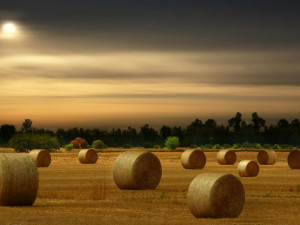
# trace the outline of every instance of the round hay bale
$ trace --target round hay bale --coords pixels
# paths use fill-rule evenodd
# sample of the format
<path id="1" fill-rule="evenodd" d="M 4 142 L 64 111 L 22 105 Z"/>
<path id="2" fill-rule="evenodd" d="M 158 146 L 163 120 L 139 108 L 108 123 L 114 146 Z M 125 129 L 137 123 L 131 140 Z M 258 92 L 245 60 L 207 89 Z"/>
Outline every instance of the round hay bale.
<path id="1" fill-rule="evenodd" d="M 78 156 L 80 163 L 87 164 L 92 164 L 96 163 L 98 159 L 98 155 L 96 151 L 93 149 L 84 149 L 79 152 Z"/>
<path id="2" fill-rule="evenodd" d="M 238 172 L 241 177 L 254 177 L 258 175 L 259 171 L 259 166 L 257 162 L 252 160 L 242 160 L 238 165 Z"/>
<path id="3" fill-rule="evenodd" d="M 227 217 L 232 217 L 230 218 L 238 217 L 242 210 L 244 205 L 245 199 L 245 195 L 244 188 L 240 180 L 234 176 L 230 174 L 206 173 L 197 176 L 191 183 L 188 190 L 187 198 L 188 206 L 191 212 L 196 218 L 205 217 L 212 217 L 216 218 Z"/>
<path id="4" fill-rule="evenodd" d="M 140 190 L 147 189 L 155 189 L 158 185 L 160 181 L 162 173 L 162 170 L 160 162 L 157 156 L 150 152 L 138 151 L 129 151 L 120 154 L 116 160 L 114 164 L 113 171 L 113 179 L 117 186 L 121 189 L 136 189 Z"/>
<path id="5" fill-rule="evenodd" d="M 233 165 L 236 161 L 236 153 L 232 150 L 227 150 L 223 149 L 225 150 L 220 150 L 217 155 L 217 159 L 219 164 L 224 165 Z"/>
<path id="6" fill-rule="evenodd" d="M 267 149 L 269 150 L 263 150 L 259 151 L 259 153 L 257 155 L 257 160 L 259 164 L 264 165 L 271 165 L 275 164 L 276 160 L 277 160 L 277 156 L 275 152 L 276 151 L 271 150 Z"/>
<path id="7" fill-rule="evenodd" d="M 290 152 L 288 156 L 288 164 L 291 169 L 300 169 L 300 151 L 298 150 L 294 150 Z"/>
<path id="8" fill-rule="evenodd" d="M 0 182 L 1 186 L 0 191 L 0 205 L 7 206 L 28 205 L 32 205 L 36 198 L 38 190 L 38 181 L 39 183 L 38 175 L 38 171 L 36 166 L 31 156 L 25 153 L 0 153 Z"/>
<path id="9" fill-rule="evenodd" d="M 187 150 L 182 153 L 181 158 L 181 162 L 182 166 L 186 169 L 203 169 L 206 163 L 206 157 L 204 153 L 200 150 L 194 150 L 190 149 L 192 150 Z"/>
<path id="10" fill-rule="evenodd" d="M 29 154 L 33 159 L 37 167 L 48 167 L 50 165 L 51 161 L 51 157 L 50 153 L 46 150 L 42 150 L 44 149 L 40 150 L 32 150 Z"/>

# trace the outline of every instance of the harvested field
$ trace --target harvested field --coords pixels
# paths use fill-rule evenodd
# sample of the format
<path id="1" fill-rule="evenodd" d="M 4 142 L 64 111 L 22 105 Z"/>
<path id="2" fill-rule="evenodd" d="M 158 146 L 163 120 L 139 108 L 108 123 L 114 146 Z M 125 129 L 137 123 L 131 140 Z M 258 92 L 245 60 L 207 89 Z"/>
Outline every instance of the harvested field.
<path id="1" fill-rule="evenodd" d="M 186 170 L 182 168 L 180 160 L 181 152 L 154 152 L 160 159 L 162 167 L 162 178 L 156 190 L 121 190 L 114 184 L 112 172 L 114 161 L 120 153 L 98 153 L 99 158 L 96 164 L 82 164 L 78 161 L 77 153 L 51 153 L 52 159 L 49 168 L 38 168 L 40 183 L 38 195 L 33 206 L 13 207 L 1 207 L 0 214 L 0 224 L 17 224 L 28 225 L 59 224 L 67 225 L 82 224 L 94 225 L 99 224 L 171 224 L 175 225 L 184 224 L 256 224 L 299 224 L 300 218 L 300 171 L 290 169 L 287 162 L 288 152 L 277 152 L 277 161 L 275 165 L 261 165 L 259 175 L 255 177 L 239 177 L 236 164 L 245 159 L 256 160 L 257 152 L 237 152 L 237 163 L 233 165 L 219 165 L 216 157 L 218 152 L 205 153 L 207 161 L 204 170 Z M 196 219 L 190 212 L 187 206 L 187 191 L 190 183 L 199 173 L 231 173 L 240 179 L 245 189 L 246 200 L 243 210 L 238 218 L 216 219 L 207 218 L 203 219 Z"/>

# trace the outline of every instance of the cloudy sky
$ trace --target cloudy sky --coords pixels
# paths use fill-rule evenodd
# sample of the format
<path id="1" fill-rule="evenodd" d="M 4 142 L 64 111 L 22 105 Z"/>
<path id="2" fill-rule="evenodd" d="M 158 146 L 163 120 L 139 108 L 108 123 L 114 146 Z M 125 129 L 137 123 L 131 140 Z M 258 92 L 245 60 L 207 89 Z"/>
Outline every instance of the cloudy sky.
<path id="1" fill-rule="evenodd" d="M 274 122 L 281 118 L 292 119 L 300 117 L 300 1 L 252 0 L 181 0 L 126 1 L 122 0 L 74 0 L 70 1 L 48 0 L 39 1 L 1 0 L 0 5 L 0 20 L 1 24 L 0 45 L 0 124 L 9 123 L 18 126 L 27 118 L 33 120 L 33 126 L 54 129 L 61 127 L 91 127 L 105 128 L 134 126 L 138 127 L 146 123 L 154 127 L 165 125 L 187 125 L 197 117 L 203 121 L 213 117 L 218 123 L 225 123 L 238 111 L 242 113 L 245 119 L 249 120 L 252 112 L 256 112 L 270 123 Z M 3 27 L 8 23 L 14 23 L 16 31 L 8 35 Z"/>

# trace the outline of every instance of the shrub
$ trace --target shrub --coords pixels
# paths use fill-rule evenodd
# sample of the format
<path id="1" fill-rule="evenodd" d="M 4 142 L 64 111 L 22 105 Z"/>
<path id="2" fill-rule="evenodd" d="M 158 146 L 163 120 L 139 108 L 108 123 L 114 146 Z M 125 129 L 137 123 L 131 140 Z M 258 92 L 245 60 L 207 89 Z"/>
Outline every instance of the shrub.
<path id="1" fill-rule="evenodd" d="M 231 149 L 231 145 L 229 144 L 223 144 L 223 148 L 229 149 L 230 147 Z"/>
<path id="2" fill-rule="evenodd" d="M 38 149 L 44 149 L 46 150 L 51 151 L 55 149 L 59 149 L 59 144 L 56 138 L 57 137 L 52 137 L 48 135 L 42 134 L 22 133 L 18 133 L 14 135 L 13 136 L 9 142 L 10 147 L 14 148 L 16 152 L 26 152 L 27 150 Z"/>
<path id="3" fill-rule="evenodd" d="M 196 148 L 199 147 L 195 144 L 192 144 L 191 143 L 190 148 Z"/>
<path id="4" fill-rule="evenodd" d="M 103 141 L 99 140 L 95 140 L 94 142 L 93 140 L 92 147 L 92 148 L 97 149 L 104 149 L 105 147 L 105 143 L 104 145 Z"/>
<path id="5" fill-rule="evenodd" d="M 144 142 L 143 145 L 144 148 L 153 148 L 153 143 L 151 142 Z"/>
<path id="6" fill-rule="evenodd" d="M 280 149 L 280 148 L 279 144 L 274 144 L 272 147 L 272 149 Z"/>
<path id="7" fill-rule="evenodd" d="M 213 149 L 222 149 L 222 146 L 219 144 L 215 144 L 213 147 Z"/>
<path id="8" fill-rule="evenodd" d="M 213 147 L 213 145 L 211 144 L 207 144 L 203 147 L 206 149 L 212 149 Z"/>
<path id="9" fill-rule="evenodd" d="M 67 151 L 71 151 L 73 149 L 73 145 L 72 144 L 68 144 L 64 146 L 65 150 Z"/>
<path id="10" fill-rule="evenodd" d="M 269 144 L 265 144 L 264 143 L 263 148 L 268 149 L 272 148 L 271 147 L 271 145 Z"/>
<path id="11" fill-rule="evenodd" d="M 237 143 L 233 144 L 232 148 L 235 149 L 239 149 L 240 147 L 241 146 Z"/>
<path id="12" fill-rule="evenodd" d="M 179 138 L 175 136 L 169 136 L 166 140 L 165 142 L 165 146 L 169 149 L 175 149 L 180 145 Z"/>
<path id="13" fill-rule="evenodd" d="M 153 148 L 156 149 L 160 149 L 162 147 L 159 145 L 154 145 Z"/>
<path id="14" fill-rule="evenodd" d="M 300 145 L 297 145 L 296 148 L 299 149 L 300 149 Z"/>
<path id="15" fill-rule="evenodd" d="M 287 144 L 283 144 L 279 146 L 281 147 L 280 148 L 284 149 L 288 149 L 290 146 Z"/>
<path id="16" fill-rule="evenodd" d="M 261 144 L 257 143 L 254 143 L 254 148 L 257 149 L 261 149 L 262 145 L 261 147 Z"/>
<path id="17" fill-rule="evenodd" d="M 82 138 L 78 137 L 76 138 L 74 139 L 76 140 L 71 141 L 71 143 L 73 146 L 73 148 L 78 149 L 80 149 L 87 148 L 88 144 L 86 140 Z"/>
<path id="18" fill-rule="evenodd" d="M 242 148 L 253 148 L 254 147 L 252 143 L 247 142 L 243 142 L 241 145 Z"/>
<path id="19" fill-rule="evenodd" d="M 123 148 L 130 149 L 132 147 L 129 143 L 125 143 L 123 146 Z"/>

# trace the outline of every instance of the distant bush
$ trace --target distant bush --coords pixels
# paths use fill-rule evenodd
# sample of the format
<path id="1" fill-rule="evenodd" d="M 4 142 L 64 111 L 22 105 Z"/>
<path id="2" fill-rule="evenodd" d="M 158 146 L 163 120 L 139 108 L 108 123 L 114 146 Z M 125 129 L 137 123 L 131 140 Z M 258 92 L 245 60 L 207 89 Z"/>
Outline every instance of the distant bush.
<path id="1" fill-rule="evenodd" d="M 229 144 L 223 144 L 223 148 L 227 149 L 231 148 L 231 145 Z"/>
<path id="2" fill-rule="evenodd" d="M 289 149 L 290 147 L 291 146 L 287 144 L 284 144 L 280 145 L 280 148 L 285 149 Z"/>
<path id="3" fill-rule="evenodd" d="M 300 145 L 297 145 L 296 148 L 299 149 L 300 149 Z"/>
<path id="4" fill-rule="evenodd" d="M 252 148 L 255 146 L 251 143 L 247 142 L 243 142 L 241 145 L 241 148 Z"/>
<path id="5" fill-rule="evenodd" d="M 18 134 L 13 135 L 9 142 L 9 146 L 15 149 L 15 151 L 20 152 L 26 152 L 27 150 L 38 149 L 44 149 L 50 151 L 56 150 L 60 147 L 56 137 L 52 137 L 48 135 L 44 134 L 21 133 L 16 133 Z"/>
<path id="6" fill-rule="evenodd" d="M 103 149 L 107 146 L 102 142 L 104 141 L 99 140 L 95 140 L 94 142 L 93 140 L 92 147 L 92 148 L 97 149 Z"/>
<path id="7" fill-rule="evenodd" d="M 162 147 L 159 145 L 154 145 L 153 148 L 156 149 L 160 149 Z"/>
<path id="8" fill-rule="evenodd" d="M 71 141 L 71 143 L 75 149 L 82 149 L 87 148 L 88 144 L 86 140 L 82 138 L 79 137 L 75 138 L 75 139 Z"/>
<path id="9" fill-rule="evenodd" d="M 132 146 L 129 144 L 127 143 L 123 145 L 123 148 L 130 149 Z"/>
<path id="10" fill-rule="evenodd" d="M 219 144 L 215 144 L 213 147 L 213 149 L 222 149 L 222 146 Z"/>
<path id="11" fill-rule="evenodd" d="M 192 144 L 191 143 L 190 148 L 196 148 L 199 147 L 195 144 Z"/>
<path id="12" fill-rule="evenodd" d="M 240 148 L 240 144 L 236 143 L 234 144 L 233 144 L 232 148 L 235 149 L 239 149 Z"/>
<path id="13" fill-rule="evenodd" d="M 212 149 L 213 147 L 213 145 L 211 144 L 205 144 L 204 148 L 207 149 Z"/>
<path id="14" fill-rule="evenodd" d="M 272 149 L 281 149 L 279 145 L 280 144 L 274 144 L 272 147 Z"/>
<path id="15" fill-rule="evenodd" d="M 272 148 L 271 147 L 271 145 L 269 144 L 265 144 L 264 143 L 263 148 L 268 149 Z"/>
<path id="16" fill-rule="evenodd" d="M 254 143 L 254 148 L 257 149 L 261 149 L 262 145 L 261 147 L 261 144 L 257 143 Z"/>
<path id="17" fill-rule="evenodd" d="M 147 149 L 148 148 L 153 148 L 153 143 L 151 142 L 144 142 L 143 145 L 143 147 Z"/>
<path id="18" fill-rule="evenodd" d="M 68 144 L 64 146 L 65 150 L 67 151 L 71 151 L 73 149 L 73 145 L 72 144 Z"/>
<path id="19" fill-rule="evenodd" d="M 165 146 L 169 149 L 175 149 L 180 145 L 179 138 L 175 136 L 169 136 L 166 140 L 165 142 Z"/>

